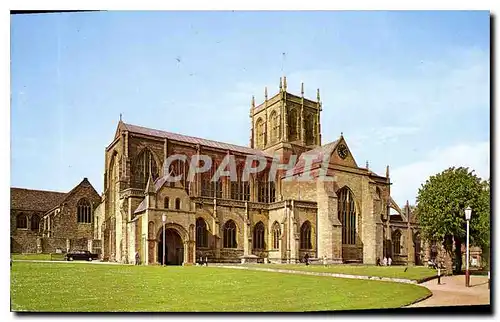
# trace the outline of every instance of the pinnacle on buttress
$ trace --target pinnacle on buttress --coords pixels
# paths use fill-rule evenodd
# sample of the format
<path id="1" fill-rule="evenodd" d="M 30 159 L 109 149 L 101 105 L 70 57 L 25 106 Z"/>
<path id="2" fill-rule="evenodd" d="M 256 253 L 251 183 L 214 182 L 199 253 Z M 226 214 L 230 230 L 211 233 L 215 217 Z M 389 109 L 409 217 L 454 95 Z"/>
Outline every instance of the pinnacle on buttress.
<path id="1" fill-rule="evenodd" d="M 318 87 L 317 92 L 317 101 L 320 102 L 320 90 Z"/>
<path id="2" fill-rule="evenodd" d="M 389 165 L 387 165 L 386 168 L 386 178 L 389 178 Z"/>
<path id="3" fill-rule="evenodd" d="M 265 99 L 267 102 L 268 97 L 268 93 L 267 86 L 265 88 Z"/>
<path id="4" fill-rule="evenodd" d="M 301 86 L 301 96 L 304 97 L 304 84 L 302 81 Z"/>
<path id="5" fill-rule="evenodd" d="M 153 194 L 155 193 L 154 184 L 151 172 L 149 175 L 149 176 L 145 190 L 145 194 L 150 195 L 148 194 Z"/>

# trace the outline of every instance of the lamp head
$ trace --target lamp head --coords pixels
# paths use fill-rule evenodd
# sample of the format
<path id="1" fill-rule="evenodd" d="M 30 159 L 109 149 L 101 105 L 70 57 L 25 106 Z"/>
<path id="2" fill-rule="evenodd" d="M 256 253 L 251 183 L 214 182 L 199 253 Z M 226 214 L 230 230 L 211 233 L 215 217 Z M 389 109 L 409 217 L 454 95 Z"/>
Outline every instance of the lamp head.
<path id="1" fill-rule="evenodd" d="M 165 223 L 166 221 L 166 216 L 164 213 L 162 216 L 162 222 Z"/>
<path id="2" fill-rule="evenodd" d="M 468 222 L 471 218 L 472 208 L 471 210 L 470 206 L 469 206 L 464 210 L 465 214 L 465 218 Z"/>

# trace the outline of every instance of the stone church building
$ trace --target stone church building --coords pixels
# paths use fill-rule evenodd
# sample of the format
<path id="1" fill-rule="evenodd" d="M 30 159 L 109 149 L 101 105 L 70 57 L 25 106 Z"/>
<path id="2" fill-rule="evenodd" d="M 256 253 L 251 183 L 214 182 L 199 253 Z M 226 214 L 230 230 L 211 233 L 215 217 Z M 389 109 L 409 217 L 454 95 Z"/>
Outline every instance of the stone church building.
<path id="1" fill-rule="evenodd" d="M 240 146 L 127 124 L 120 120 L 114 138 L 105 151 L 104 191 L 101 204 L 95 209 L 93 223 L 97 239 L 101 240 L 103 260 L 133 263 L 137 251 L 144 265 L 162 263 L 164 252 L 166 264 L 192 264 L 202 258 L 212 262 L 236 262 L 247 261 L 293 263 L 300 261 L 306 253 L 312 258 L 324 258 L 331 263 L 360 262 L 373 265 L 384 256 L 391 256 L 394 262 L 421 264 L 423 258 L 417 224 L 407 205 L 401 210 L 390 196 L 391 181 L 388 166 L 385 175 L 376 174 L 367 167 L 359 166 L 342 134 L 334 142 L 323 142 L 321 134 L 321 105 L 319 89 L 315 100 L 304 97 L 303 84 L 300 96 L 287 92 L 286 78 L 282 78 L 277 94 L 268 97 L 266 88 L 264 102 L 256 105 L 253 98 L 250 111 L 251 126 L 249 147 Z M 189 159 L 201 154 L 210 156 L 214 161 L 209 172 L 196 174 L 194 182 L 187 181 Z M 226 176 L 211 182 L 211 177 L 226 155 L 233 155 L 237 165 L 238 181 L 232 182 Z M 245 158 L 251 154 L 266 158 L 270 163 L 263 172 L 252 174 L 248 182 L 241 179 Z M 271 161 L 278 156 L 281 164 L 287 164 L 293 155 L 299 156 L 292 171 L 279 170 L 274 181 L 268 179 Z M 164 160 L 174 154 L 187 155 L 187 162 L 176 161 L 166 170 Z M 310 173 L 312 180 L 299 180 L 305 171 L 308 160 L 313 160 Z M 182 177 L 179 182 L 171 183 L 165 179 L 169 173 Z M 325 173 L 330 180 L 319 180 L 319 173 Z M 327 155 L 328 162 L 322 162 Z"/>

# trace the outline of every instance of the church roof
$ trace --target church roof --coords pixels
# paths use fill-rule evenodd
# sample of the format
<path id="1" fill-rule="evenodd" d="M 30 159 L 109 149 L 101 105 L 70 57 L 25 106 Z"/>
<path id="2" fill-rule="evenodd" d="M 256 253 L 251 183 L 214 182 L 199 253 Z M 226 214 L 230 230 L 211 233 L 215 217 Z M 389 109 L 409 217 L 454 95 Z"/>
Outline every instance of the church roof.
<path id="1" fill-rule="evenodd" d="M 306 159 L 312 159 L 312 163 L 311 168 L 314 168 L 322 164 L 324 156 L 326 155 L 330 156 L 340 140 L 336 140 L 334 141 L 306 152 L 300 155 L 299 159 L 295 165 L 293 173 L 295 174 L 299 174 L 303 172 L 306 161 Z"/>
<path id="2" fill-rule="evenodd" d="M 224 150 L 228 150 L 241 153 L 246 154 L 258 155 L 268 157 L 272 157 L 272 155 L 266 153 L 260 150 L 254 149 L 248 147 L 242 146 L 216 141 L 205 139 L 169 132 L 139 126 L 130 124 L 122 123 L 125 129 L 132 133 L 136 133 L 151 136 L 184 142 L 194 144 L 200 144 L 198 145 Z"/>
<path id="3" fill-rule="evenodd" d="M 87 184 L 91 186 L 95 190 L 86 177 L 80 183 L 67 193 L 51 191 L 28 189 L 11 187 L 11 209 L 38 211 L 47 212 L 57 207 L 62 204 L 75 193 L 80 186 Z M 95 192 L 97 196 L 99 194 Z"/>
<path id="4" fill-rule="evenodd" d="M 66 197 L 67 193 L 51 191 L 37 190 L 11 187 L 11 209 L 27 210 L 36 211 L 40 211 L 45 212 L 53 208 L 61 203 Z"/>

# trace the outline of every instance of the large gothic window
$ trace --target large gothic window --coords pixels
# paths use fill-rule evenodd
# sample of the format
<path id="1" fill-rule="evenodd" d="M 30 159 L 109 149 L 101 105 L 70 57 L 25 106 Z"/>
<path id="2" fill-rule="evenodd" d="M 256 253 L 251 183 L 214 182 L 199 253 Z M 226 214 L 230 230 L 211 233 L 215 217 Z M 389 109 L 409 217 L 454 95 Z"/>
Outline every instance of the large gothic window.
<path id="1" fill-rule="evenodd" d="M 91 213 L 91 205 L 90 203 L 87 199 L 83 198 L 78 201 L 77 208 L 77 222 L 80 223 L 90 223 L 92 222 Z"/>
<path id="2" fill-rule="evenodd" d="M 265 139 L 265 132 L 264 125 L 265 125 L 262 119 L 260 118 L 259 118 L 256 123 L 255 126 L 256 130 L 257 146 L 259 148 L 263 148 L 265 145 L 266 144 Z"/>
<path id="3" fill-rule="evenodd" d="M 288 132 L 288 140 L 293 141 L 298 139 L 298 115 L 296 109 L 291 109 L 288 114 L 287 120 Z"/>
<path id="4" fill-rule="evenodd" d="M 269 180 L 269 173 L 268 171 L 264 171 L 258 178 L 258 202 L 268 203 L 273 202 L 275 202 L 275 193 L 276 195 L 275 186 L 275 182 Z"/>
<path id="5" fill-rule="evenodd" d="M 311 145 L 315 143 L 314 140 L 315 136 L 314 129 L 314 123 L 315 123 L 313 114 L 309 113 L 307 113 L 305 119 L 305 137 L 306 145 Z"/>
<path id="6" fill-rule="evenodd" d="M 222 198 L 222 181 L 220 177 L 217 181 L 213 181 L 213 178 L 219 165 L 214 162 L 210 170 L 202 174 L 201 183 L 201 195 L 207 197 L 211 197 Z"/>
<path id="7" fill-rule="evenodd" d="M 395 255 L 400 255 L 401 247 L 401 231 L 399 230 L 395 230 L 392 235 L 393 253 Z"/>
<path id="8" fill-rule="evenodd" d="M 253 233 L 253 241 L 254 249 L 265 249 L 265 241 L 264 243 L 265 229 L 264 224 L 260 221 L 255 225 Z"/>
<path id="9" fill-rule="evenodd" d="M 280 226 L 278 222 L 274 222 L 272 230 L 273 232 L 273 249 L 279 249 L 279 241 L 281 233 L 280 228 Z"/>
<path id="10" fill-rule="evenodd" d="M 180 180 L 177 182 L 180 182 L 183 187 L 186 188 L 187 187 L 186 182 L 187 178 L 187 174 L 189 170 L 189 161 L 187 160 L 185 161 L 176 159 L 170 164 L 169 175 L 172 177 L 176 177 L 180 176 Z M 171 185 L 175 187 L 175 182 Z"/>
<path id="11" fill-rule="evenodd" d="M 223 230 L 223 244 L 224 248 L 237 248 L 236 235 L 236 226 L 233 220 L 228 220 L 225 224 Z"/>
<path id="12" fill-rule="evenodd" d="M 250 199 L 250 186 L 248 181 L 243 181 L 243 166 L 239 166 L 237 169 L 237 181 L 231 181 L 231 199 L 240 200 L 244 200 L 249 201 Z"/>
<path id="13" fill-rule="evenodd" d="M 144 189 L 149 178 L 150 172 L 154 181 L 158 178 L 158 167 L 152 153 L 149 149 L 144 149 L 138 156 L 135 162 L 134 167 L 134 181 L 135 187 L 139 188 Z"/>
<path id="14" fill-rule="evenodd" d="M 208 247 L 208 232 L 206 223 L 204 219 L 200 217 L 196 219 L 196 247 Z"/>
<path id="15" fill-rule="evenodd" d="M 38 215 L 34 214 L 31 218 L 31 230 L 33 231 L 37 231 L 39 230 L 40 222 L 40 217 Z"/>
<path id="16" fill-rule="evenodd" d="M 338 217 L 342 225 L 342 244 L 356 244 L 356 218 L 354 198 L 350 190 L 346 186 L 338 192 Z"/>
<path id="17" fill-rule="evenodd" d="M 280 140 L 280 121 L 278 113 L 275 111 L 273 111 L 270 116 L 271 134 L 270 142 L 274 143 Z"/>
<path id="18" fill-rule="evenodd" d="M 16 218 L 16 227 L 20 229 L 26 229 L 28 228 L 27 221 L 27 216 L 24 214 L 18 214 Z"/>
<path id="19" fill-rule="evenodd" d="M 309 221 L 305 221 L 302 225 L 300 231 L 300 249 L 312 249 L 311 234 L 311 225 Z"/>

